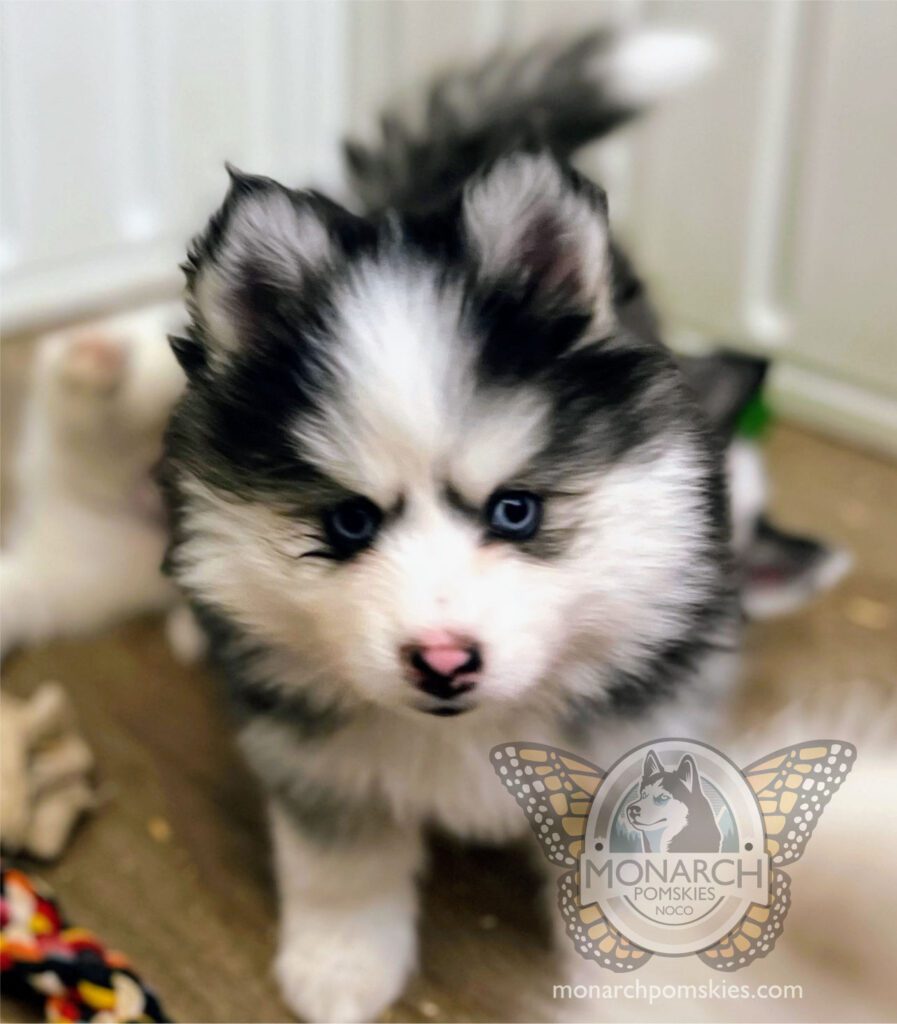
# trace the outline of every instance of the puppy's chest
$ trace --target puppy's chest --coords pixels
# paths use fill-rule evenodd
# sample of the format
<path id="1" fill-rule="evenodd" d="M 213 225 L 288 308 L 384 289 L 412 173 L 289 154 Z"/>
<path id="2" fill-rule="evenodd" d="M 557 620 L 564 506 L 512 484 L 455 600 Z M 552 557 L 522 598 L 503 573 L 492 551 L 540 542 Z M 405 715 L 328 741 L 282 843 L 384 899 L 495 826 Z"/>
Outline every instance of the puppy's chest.
<path id="1" fill-rule="evenodd" d="M 465 838 L 492 841 L 505 840 L 526 830 L 526 820 L 493 771 L 490 752 L 497 744 L 526 740 L 558 744 L 559 736 L 545 723 L 528 716 L 491 723 L 425 722 L 420 729 L 412 722 L 378 716 L 372 720 L 357 723 L 318 747 L 301 753 L 303 774 L 321 785 L 334 788 L 344 799 L 347 807 L 370 798 L 385 804 L 397 821 L 412 824 L 427 822 Z"/>

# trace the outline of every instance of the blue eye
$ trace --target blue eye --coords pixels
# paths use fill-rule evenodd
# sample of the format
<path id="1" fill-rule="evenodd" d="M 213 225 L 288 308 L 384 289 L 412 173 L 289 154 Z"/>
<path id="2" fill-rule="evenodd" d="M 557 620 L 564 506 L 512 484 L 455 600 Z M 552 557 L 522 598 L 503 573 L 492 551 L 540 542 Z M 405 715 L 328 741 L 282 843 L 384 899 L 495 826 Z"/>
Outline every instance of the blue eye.
<path id="1" fill-rule="evenodd" d="M 490 500 L 486 510 L 486 516 L 490 531 L 493 536 L 518 541 L 528 540 L 538 531 L 542 516 L 542 503 L 540 498 L 527 492 L 516 491 L 497 492 Z"/>
<path id="2" fill-rule="evenodd" d="M 382 513 L 374 503 L 363 497 L 357 497 L 346 500 L 325 514 L 324 521 L 325 533 L 330 544 L 341 555 L 348 556 L 366 547 L 373 541 L 382 521 Z"/>
<path id="3" fill-rule="evenodd" d="M 654 797 L 654 802 L 657 804 L 662 805 L 668 802 L 670 796 L 663 794 Z"/>

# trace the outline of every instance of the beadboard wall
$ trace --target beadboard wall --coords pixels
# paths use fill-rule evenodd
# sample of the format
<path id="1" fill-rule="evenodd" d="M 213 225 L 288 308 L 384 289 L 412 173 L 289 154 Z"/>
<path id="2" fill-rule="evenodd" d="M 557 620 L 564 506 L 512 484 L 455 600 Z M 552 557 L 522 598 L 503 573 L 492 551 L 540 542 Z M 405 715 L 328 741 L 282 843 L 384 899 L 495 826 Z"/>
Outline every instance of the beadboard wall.
<path id="1" fill-rule="evenodd" d="M 892 107 L 897 90 L 897 3 L 597 2 L 590 0 L 298 0 L 294 2 L 87 0 L 60 3 L 7 0 L 0 10 L 0 258 L 3 329 L 12 332 L 141 296 L 177 289 L 184 246 L 226 188 L 223 160 L 294 183 L 341 189 L 338 140 L 347 131 L 364 132 L 382 101 L 442 66 L 509 44 L 602 23 L 660 23 L 706 30 L 719 43 L 721 61 L 710 77 L 583 158 L 608 189 L 614 226 L 632 248 L 655 291 L 676 345 L 689 347 L 717 340 L 776 356 L 773 397 L 780 408 L 833 434 L 897 453 L 897 122 Z"/>

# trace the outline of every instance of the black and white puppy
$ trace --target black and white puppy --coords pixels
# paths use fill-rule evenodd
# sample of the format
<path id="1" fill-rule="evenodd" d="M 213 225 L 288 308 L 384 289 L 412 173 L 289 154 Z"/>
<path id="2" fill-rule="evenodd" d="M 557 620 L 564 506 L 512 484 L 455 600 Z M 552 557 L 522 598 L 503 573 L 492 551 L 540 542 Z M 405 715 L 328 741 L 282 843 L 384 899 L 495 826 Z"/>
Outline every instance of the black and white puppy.
<path id="1" fill-rule="evenodd" d="M 423 828 L 432 824 L 466 837 L 501 841 L 526 829 L 524 818 L 495 783 L 487 752 L 496 743 L 522 737 L 576 749 L 604 764 L 641 735 L 701 731 L 697 714 L 727 692 L 741 616 L 731 560 L 722 446 L 657 332 L 640 283 L 609 237 L 605 195 L 565 163 L 576 148 L 631 116 L 651 90 L 684 77 L 705 55 L 694 39 L 656 33 L 633 37 L 593 36 L 563 50 L 539 51 L 438 85 L 416 128 L 388 120 L 380 149 L 348 152 L 365 214 L 353 213 L 322 196 L 235 172 L 224 204 L 195 243 L 186 267 L 192 328 L 173 345 L 190 381 L 168 430 L 163 480 L 174 524 L 167 568 L 192 600 L 242 713 L 241 744 L 268 792 L 282 908 L 277 974 L 288 1005 L 309 1019 L 369 1020 L 399 995 L 416 960 L 416 891 Z"/>

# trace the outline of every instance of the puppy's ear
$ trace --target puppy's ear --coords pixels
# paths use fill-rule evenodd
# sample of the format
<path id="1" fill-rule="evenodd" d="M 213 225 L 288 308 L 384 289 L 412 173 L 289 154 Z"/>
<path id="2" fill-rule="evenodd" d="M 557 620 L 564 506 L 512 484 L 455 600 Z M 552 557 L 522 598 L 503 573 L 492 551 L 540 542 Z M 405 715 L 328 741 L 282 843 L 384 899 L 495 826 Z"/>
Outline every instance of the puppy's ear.
<path id="1" fill-rule="evenodd" d="M 692 756 L 686 753 L 682 758 L 677 769 L 677 774 L 690 793 L 700 789 L 700 781 L 696 765 Z"/>
<path id="2" fill-rule="evenodd" d="M 680 356 L 678 362 L 685 378 L 714 430 L 721 439 L 728 442 L 734 434 L 740 418 L 750 402 L 761 393 L 770 365 L 767 359 L 722 349 L 705 355 Z"/>
<path id="3" fill-rule="evenodd" d="M 596 186 L 571 171 L 563 169 L 547 155 L 516 154 L 499 161 L 465 188 L 463 203 L 464 230 L 485 277 L 499 281 L 517 281 L 547 303 L 592 314 L 601 329 L 613 324 L 612 276 L 605 194 Z"/>
<path id="4" fill-rule="evenodd" d="M 187 297 L 195 328 L 190 337 L 173 342 L 174 352 L 190 376 L 202 366 L 221 367 L 257 337 L 263 317 L 276 310 L 286 296 L 295 296 L 310 275 L 326 266 L 335 248 L 329 231 L 329 218 L 337 207 L 315 194 L 291 191 L 270 179 L 242 174 L 229 167 L 231 182 L 227 197 L 204 231 L 194 242 L 184 270 L 187 278 Z"/>
<path id="5" fill-rule="evenodd" d="M 653 776 L 662 772 L 663 768 L 656 754 L 653 750 L 648 750 L 643 767 L 643 782 Z"/>

